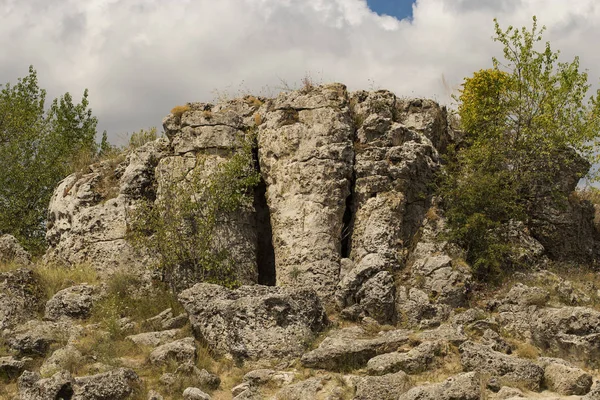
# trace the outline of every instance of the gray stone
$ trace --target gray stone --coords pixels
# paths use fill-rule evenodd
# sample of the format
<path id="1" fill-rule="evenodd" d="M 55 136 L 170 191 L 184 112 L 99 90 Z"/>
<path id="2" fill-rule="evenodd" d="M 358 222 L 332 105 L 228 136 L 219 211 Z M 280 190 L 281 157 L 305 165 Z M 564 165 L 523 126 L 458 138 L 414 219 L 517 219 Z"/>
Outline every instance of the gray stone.
<path id="1" fill-rule="evenodd" d="M 378 376 L 370 376 L 359 379 L 356 386 L 356 392 L 354 400 L 397 400 L 399 396 L 407 391 L 412 386 L 412 382 L 406 373 L 400 371 L 395 373 Z"/>
<path id="2" fill-rule="evenodd" d="M 543 362 L 544 372 L 544 383 L 548 389 L 559 394 L 568 396 L 573 395 L 583 395 L 589 392 L 593 382 L 592 376 L 581 369 L 558 362 Z"/>
<path id="3" fill-rule="evenodd" d="M 211 398 L 210 396 L 201 390 L 197 388 L 191 387 L 189 387 L 184 390 L 183 395 L 183 399 L 186 400 L 210 400 Z"/>
<path id="4" fill-rule="evenodd" d="M 396 307 L 399 321 L 408 326 L 418 329 L 427 329 L 437 327 L 449 318 L 452 309 L 449 305 L 432 302 L 426 292 L 416 288 L 407 289 L 404 285 L 397 288 Z"/>
<path id="5" fill-rule="evenodd" d="M 180 363 L 191 362 L 195 362 L 197 354 L 194 338 L 189 337 L 164 344 L 158 347 L 151 352 L 148 358 L 149 362 L 154 365 L 163 365 L 172 360 Z"/>
<path id="6" fill-rule="evenodd" d="M 33 360 L 29 358 L 19 359 L 12 356 L 5 356 L 0 358 L 0 380 L 5 379 L 12 380 L 18 377 L 25 369 L 28 361 Z"/>
<path id="7" fill-rule="evenodd" d="M 49 378 L 41 379 L 41 376 L 37 373 L 29 371 L 25 371 L 18 379 L 18 384 L 20 400 L 41 400 L 76 399 L 73 395 L 73 390 L 74 380 L 68 372 L 58 372 Z M 76 400 L 83 400 L 81 397 Z M 95 400 L 90 397 L 89 400 Z"/>
<path id="8" fill-rule="evenodd" d="M 468 341 L 460 345 L 461 362 L 466 371 L 477 371 L 481 373 L 487 373 L 494 377 L 498 377 L 504 382 L 523 385 L 531 390 L 537 391 L 540 389 L 544 375 L 544 370 L 540 367 L 531 361 L 497 352 L 486 346 Z"/>
<path id="9" fill-rule="evenodd" d="M 40 368 L 40 373 L 45 376 L 49 376 L 57 372 L 64 370 L 69 370 L 72 366 L 75 363 L 81 361 L 82 355 L 73 345 L 68 345 L 54 351 L 43 363 Z"/>
<path id="10" fill-rule="evenodd" d="M 381 332 L 373 337 L 369 338 L 365 331 L 359 327 L 351 327 L 330 333 L 316 349 L 304 354 L 301 359 L 302 365 L 309 368 L 318 368 L 336 371 L 360 368 L 367 364 L 369 360 L 377 355 L 392 352 L 402 345 L 408 342 L 409 338 L 410 332 L 406 330 L 398 330 Z"/>
<path id="11" fill-rule="evenodd" d="M 159 393 L 153 390 L 149 390 L 148 393 L 147 400 L 163 400 L 163 396 Z"/>
<path id="12" fill-rule="evenodd" d="M 8 272 L 0 273 L 0 332 L 35 317 L 37 313 L 43 305 L 43 294 L 36 276 L 33 271 L 25 268 L 21 268 L 16 270 Z"/>
<path id="13" fill-rule="evenodd" d="M 62 322 L 31 320 L 24 324 L 18 326 L 9 334 L 6 340 L 8 347 L 12 349 L 21 355 L 33 355 L 44 356 L 49 350 L 51 345 L 55 343 L 67 343 L 69 336 L 72 332 L 70 324 Z"/>
<path id="14" fill-rule="evenodd" d="M 416 374 L 427 370 L 435 360 L 436 356 L 441 353 L 442 347 L 440 342 L 425 342 L 405 353 L 399 352 L 395 352 L 384 354 L 374 357 L 367 362 L 367 373 L 375 375 L 380 375 L 402 371 L 411 374 Z"/>
<path id="15" fill-rule="evenodd" d="M 85 284 L 64 288 L 58 292 L 46 303 L 45 312 L 45 318 L 49 320 L 57 320 L 63 316 L 72 318 L 83 319 L 90 317 L 93 304 L 95 300 L 95 287 Z"/>
<path id="16" fill-rule="evenodd" d="M 303 352 L 306 345 L 326 326 L 327 320 L 325 312 L 316 293 L 311 290 L 261 286 L 243 286 L 235 290 L 230 290 L 220 286 L 211 284 L 198 284 L 179 295 L 179 299 L 189 315 L 194 334 L 201 340 L 205 341 L 214 352 L 222 354 L 230 354 L 236 359 L 268 359 L 298 356 Z"/>
<path id="17" fill-rule="evenodd" d="M 31 255 L 25 250 L 23 248 L 18 241 L 13 235 L 5 234 L 0 236 L 0 263 L 9 264 L 9 263 L 14 264 L 21 266 L 31 266 Z"/>
<path id="18" fill-rule="evenodd" d="M 479 400 L 483 398 L 481 379 L 480 373 L 475 372 L 470 372 L 457 375 L 447 379 L 441 383 L 424 385 L 415 387 L 400 396 L 397 400 Z"/>
<path id="19" fill-rule="evenodd" d="M 205 369 L 199 369 L 193 362 L 189 361 L 178 366 L 175 372 L 177 374 L 182 374 L 195 379 L 196 385 L 206 389 L 215 390 L 218 388 L 221 382 L 220 378 L 217 375 L 210 373 Z"/>
<path id="20" fill-rule="evenodd" d="M 275 397 L 276 400 L 302 400 L 317 399 L 317 397 L 324 388 L 324 384 L 320 378 L 311 378 L 306 380 L 287 386 L 278 391 Z"/>
<path id="21" fill-rule="evenodd" d="M 75 378 L 73 400 L 108 400 L 106 399 L 116 400 L 127 399 L 139 388 L 140 380 L 138 376 L 133 370 L 124 368 L 120 368 L 105 373 Z"/>
<path id="22" fill-rule="evenodd" d="M 155 347 L 174 341 L 181 333 L 181 329 L 174 329 L 170 330 L 161 331 L 153 332 L 146 332 L 134 335 L 127 336 L 126 339 L 129 340 L 138 345 L 145 346 Z"/>

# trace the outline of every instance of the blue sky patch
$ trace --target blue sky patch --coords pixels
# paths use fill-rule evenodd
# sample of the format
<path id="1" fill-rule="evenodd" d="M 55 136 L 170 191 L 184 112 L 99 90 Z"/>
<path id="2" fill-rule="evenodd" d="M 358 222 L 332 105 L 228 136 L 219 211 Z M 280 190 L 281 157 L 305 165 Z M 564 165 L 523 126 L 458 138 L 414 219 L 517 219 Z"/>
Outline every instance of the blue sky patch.
<path id="1" fill-rule="evenodd" d="M 399 19 L 412 18 L 412 6 L 416 0 L 367 0 L 368 6 L 375 12 L 381 15 L 385 14 L 388 15 L 393 16 Z"/>

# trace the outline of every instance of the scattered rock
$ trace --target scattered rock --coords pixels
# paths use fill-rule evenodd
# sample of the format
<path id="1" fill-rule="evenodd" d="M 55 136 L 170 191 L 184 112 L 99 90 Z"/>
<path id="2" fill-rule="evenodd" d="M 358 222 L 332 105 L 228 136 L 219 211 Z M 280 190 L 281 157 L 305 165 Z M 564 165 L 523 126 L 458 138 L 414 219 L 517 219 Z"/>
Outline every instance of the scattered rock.
<path id="1" fill-rule="evenodd" d="M 55 343 L 67 343 L 71 329 L 69 323 L 60 322 L 32 320 L 19 326 L 11 332 L 6 341 L 9 347 L 21 355 L 45 355 L 49 350 L 51 345 Z"/>
<path id="2" fill-rule="evenodd" d="M 181 374 L 195 378 L 196 384 L 202 388 L 205 388 L 211 390 L 216 390 L 219 386 L 221 382 L 220 378 L 216 375 L 211 373 L 204 369 L 199 369 L 195 364 L 191 362 L 187 362 L 182 364 L 178 366 L 175 373 L 177 374 Z"/>
<path id="3" fill-rule="evenodd" d="M 400 346 L 408 342 L 410 332 L 406 330 L 398 330 L 381 332 L 377 335 L 371 338 L 366 338 L 367 335 L 363 329 L 359 327 L 353 327 L 335 331 L 328 335 L 318 348 L 304 354 L 301 359 L 302 365 L 309 368 L 320 368 L 330 370 L 345 370 L 363 367 L 370 359 L 379 354 L 388 353 L 394 351 Z"/>
<path id="4" fill-rule="evenodd" d="M 192 288 L 180 293 L 179 298 L 189 315 L 193 330 L 200 340 L 204 340 L 216 352 L 222 354 L 230 354 L 236 359 L 268 359 L 298 356 L 303 352 L 306 345 L 326 326 L 327 320 L 325 312 L 316 293 L 311 290 L 261 286 L 243 286 L 236 290 L 230 290 L 220 286 L 211 284 L 197 284 Z"/>
<path id="5" fill-rule="evenodd" d="M 159 393 L 153 390 L 149 390 L 147 400 L 163 400 L 163 396 Z"/>
<path id="6" fill-rule="evenodd" d="M 33 360 L 29 358 L 22 359 L 18 359 L 12 356 L 6 356 L 4 357 L 0 357 L 0 380 L 4 379 L 8 380 L 12 380 L 18 377 L 25 369 L 28 361 Z"/>
<path id="7" fill-rule="evenodd" d="M 371 358 L 367 364 L 367 373 L 375 375 L 382 375 L 402 371 L 411 374 L 415 374 L 428 370 L 435 358 L 441 352 L 441 343 L 437 342 L 425 342 L 405 353 L 399 352 L 395 352 L 384 354 Z"/>
<path id="8" fill-rule="evenodd" d="M 0 273 L 0 332 L 35 317 L 37 313 L 43 305 L 43 294 L 36 276 L 34 272 L 26 268 L 21 268 L 13 271 Z"/>
<path id="9" fill-rule="evenodd" d="M 362 378 L 358 380 L 356 387 L 356 394 L 353 400 L 397 400 L 399 396 L 407 391 L 412 386 L 412 382 L 406 373 L 401 371 L 395 373 L 372 377 L 372 376 Z"/>
<path id="10" fill-rule="evenodd" d="M 278 371 L 267 369 L 259 369 L 248 372 L 243 378 L 243 381 L 247 383 L 252 386 L 261 386 L 270 383 L 274 384 L 280 387 L 289 384 L 291 384 L 295 377 L 295 373 L 292 372 Z"/>
<path id="11" fill-rule="evenodd" d="M 478 372 L 469 372 L 457 375 L 447 379 L 441 383 L 418 386 L 401 395 L 397 400 L 478 400 L 482 399 L 481 378 Z"/>
<path id="12" fill-rule="evenodd" d="M 63 371 L 55 373 L 52 377 L 43 379 L 37 372 L 26 371 L 18 378 L 18 384 L 20 400 L 52 400 L 63 399 L 84 400 L 83 398 L 79 398 L 73 397 L 74 392 L 73 390 L 74 380 L 68 372 Z M 84 399 L 95 400 L 96 398 L 89 397 Z"/>
<path id="13" fill-rule="evenodd" d="M 318 394 L 324 387 L 322 380 L 315 377 L 284 387 L 278 391 L 275 397 L 278 400 L 298 400 L 317 399 Z"/>
<path id="14" fill-rule="evenodd" d="M 197 388 L 191 387 L 189 387 L 184 390 L 183 395 L 183 399 L 186 400 L 210 400 L 211 398 L 210 396 L 201 390 Z"/>
<path id="15" fill-rule="evenodd" d="M 194 338 L 189 337 L 165 344 L 158 347 L 152 351 L 148 358 L 149 362 L 154 365 L 163 365 L 171 359 L 180 363 L 195 362 L 196 358 L 196 347 Z"/>
<path id="16" fill-rule="evenodd" d="M 397 289 L 396 306 L 399 320 L 406 325 L 420 329 L 425 329 L 437 327 L 449 318 L 452 308 L 446 304 L 440 304 L 432 302 L 426 292 L 416 288 L 412 288 L 408 289 L 402 286 Z"/>
<path id="17" fill-rule="evenodd" d="M 92 306 L 95 299 L 95 288 L 90 285 L 83 284 L 64 289 L 58 292 L 46 303 L 45 314 L 45 318 L 49 320 L 57 320 L 63 316 L 71 318 L 84 319 L 89 317 L 91 312 Z"/>
<path id="18" fill-rule="evenodd" d="M 43 363 L 40 368 L 40 373 L 45 377 L 62 370 L 68 370 L 76 362 L 81 361 L 82 355 L 73 345 L 68 345 L 54 351 Z"/>
<path id="19" fill-rule="evenodd" d="M 138 389 L 140 382 L 138 375 L 131 369 L 120 368 L 115 370 L 105 373 L 75 378 L 73 400 L 108 400 L 106 399 L 116 400 L 127 399 L 134 391 Z"/>
<path id="20" fill-rule="evenodd" d="M 541 361 L 544 368 L 544 383 L 548 389 L 559 394 L 568 396 L 573 395 L 583 395 L 589 392 L 593 382 L 592 376 L 579 368 L 573 367 L 560 362 L 556 362 L 552 359 L 542 359 Z"/>
<path id="21" fill-rule="evenodd" d="M 25 250 L 23 248 L 18 241 L 13 235 L 5 234 L 0 236 L 0 263 L 9 264 L 14 264 L 22 266 L 31 266 L 31 255 Z"/>
<path id="22" fill-rule="evenodd" d="M 127 336 L 126 339 L 129 340 L 138 345 L 144 346 L 155 347 L 174 341 L 181 333 L 181 329 L 171 329 L 173 330 L 168 330 L 153 332 L 146 332 L 134 335 Z"/>
<path id="23" fill-rule="evenodd" d="M 467 341 L 460 346 L 461 362 L 464 368 L 468 371 L 477 371 L 481 373 L 487 373 L 494 377 L 501 378 L 503 382 L 523 385 L 531 390 L 537 391 L 540 389 L 544 375 L 544 370 L 537 365 L 527 360 L 497 352 L 486 346 L 469 341 Z"/>

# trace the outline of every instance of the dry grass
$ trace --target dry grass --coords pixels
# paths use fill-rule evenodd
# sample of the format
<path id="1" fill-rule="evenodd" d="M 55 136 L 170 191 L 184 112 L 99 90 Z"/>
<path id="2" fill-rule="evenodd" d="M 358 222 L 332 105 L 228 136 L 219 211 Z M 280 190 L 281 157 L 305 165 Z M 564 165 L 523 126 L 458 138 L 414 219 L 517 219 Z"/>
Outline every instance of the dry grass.
<path id="1" fill-rule="evenodd" d="M 171 112 L 175 117 L 179 118 L 186 112 L 190 110 L 190 106 L 188 105 L 185 105 L 181 106 L 177 106 L 172 109 Z"/>
<path id="2" fill-rule="evenodd" d="M 253 119 L 254 117 L 254 122 L 255 126 L 257 126 L 261 125 L 263 121 L 262 117 L 259 113 L 255 113 Z"/>
<path id="3" fill-rule="evenodd" d="M 82 264 L 74 266 L 62 266 L 49 264 L 35 267 L 33 270 L 38 279 L 47 299 L 49 299 L 60 290 L 79 284 L 85 283 L 93 285 L 98 283 L 99 279 L 96 270 L 88 264 Z"/>
<path id="4" fill-rule="evenodd" d="M 22 265 L 12 261 L 10 262 L 0 262 L 0 273 L 15 271 L 16 270 L 23 267 Z"/>

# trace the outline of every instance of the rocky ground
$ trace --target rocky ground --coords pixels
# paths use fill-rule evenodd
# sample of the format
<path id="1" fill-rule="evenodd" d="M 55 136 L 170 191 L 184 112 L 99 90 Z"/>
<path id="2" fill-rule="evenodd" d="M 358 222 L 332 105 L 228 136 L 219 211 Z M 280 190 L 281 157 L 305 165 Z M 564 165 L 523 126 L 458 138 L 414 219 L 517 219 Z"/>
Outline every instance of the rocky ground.
<path id="1" fill-rule="evenodd" d="M 0 398 L 25 400 L 78 399 L 374 399 L 378 400 L 563 399 L 600 399 L 600 279 L 589 263 L 598 248 L 593 205 L 572 197 L 566 208 L 550 203 L 533 218 L 534 226 L 513 225 L 511 239 L 527 269 L 513 274 L 497 288 L 476 283 L 459 250 L 443 241 L 444 219 L 431 185 L 447 145 L 459 137 L 444 109 L 428 99 L 399 99 L 388 91 L 348 93 L 343 85 L 333 84 L 282 94 L 276 99 L 243 98 L 219 104 L 191 103 L 163 120 L 167 137 L 147 144 L 116 159 L 104 161 L 59 183 L 49 207 L 48 250 L 43 259 L 33 261 L 12 237 L 0 236 Z M 257 133 L 256 157 L 263 180 L 252 209 L 227 222 L 221 232 L 234 257 L 241 286 L 235 290 L 199 281 L 193 274 L 173 273 L 165 283 L 153 268 L 153 252 L 135 250 L 127 240 L 128 216 L 140 202 L 157 198 L 170 179 L 183 179 L 198 168 L 205 174 L 236 150 L 236 136 L 251 129 Z M 558 178 L 565 193 L 574 190 L 582 168 L 574 168 Z"/>

